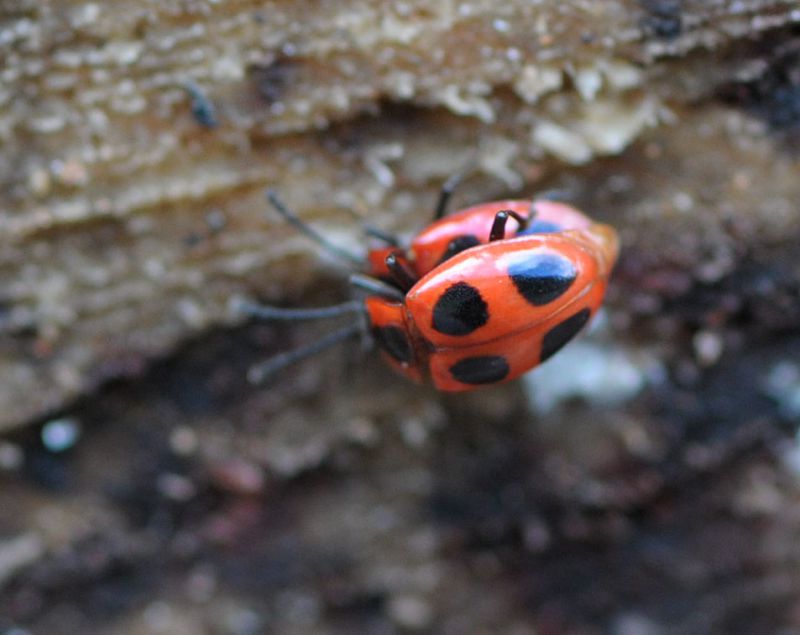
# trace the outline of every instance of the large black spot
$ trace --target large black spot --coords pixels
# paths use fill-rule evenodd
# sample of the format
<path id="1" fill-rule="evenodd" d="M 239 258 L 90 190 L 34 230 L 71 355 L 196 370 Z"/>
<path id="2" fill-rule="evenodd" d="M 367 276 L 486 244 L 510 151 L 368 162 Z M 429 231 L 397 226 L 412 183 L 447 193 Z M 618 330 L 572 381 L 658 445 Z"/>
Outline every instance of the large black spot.
<path id="1" fill-rule="evenodd" d="M 577 275 L 576 269 L 570 261 L 553 253 L 532 252 L 525 259 L 514 262 L 510 265 L 508 271 L 511 278 L 518 290 L 526 300 L 535 306 L 541 306 L 551 302 L 563 294 L 571 286 Z"/>
<path id="2" fill-rule="evenodd" d="M 469 334 L 485 324 L 489 320 L 488 306 L 481 296 L 478 290 L 463 281 L 450 286 L 440 297 L 433 308 L 432 327 L 439 332 L 448 335 L 456 336 Z"/>
<path id="3" fill-rule="evenodd" d="M 373 327 L 372 333 L 377 345 L 397 361 L 403 363 L 410 363 L 413 359 L 413 354 L 411 345 L 403 329 L 395 326 L 387 326 L 383 327 Z"/>
<path id="4" fill-rule="evenodd" d="M 501 356 L 478 356 L 465 358 L 450 367 L 450 372 L 453 378 L 463 383 L 470 384 L 483 384 L 494 383 L 505 379 L 509 372 L 509 365 L 505 358 Z"/>
<path id="5" fill-rule="evenodd" d="M 481 244 L 479 239 L 473 235 L 466 234 L 464 235 L 457 236 L 450 240 L 438 264 L 440 264 L 457 254 L 467 249 Z"/>
<path id="6" fill-rule="evenodd" d="M 589 319 L 591 313 L 588 308 L 585 308 L 555 326 L 545 335 L 543 339 L 540 360 L 540 364 L 557 352 L 575 336 L 583 327 Z"/>

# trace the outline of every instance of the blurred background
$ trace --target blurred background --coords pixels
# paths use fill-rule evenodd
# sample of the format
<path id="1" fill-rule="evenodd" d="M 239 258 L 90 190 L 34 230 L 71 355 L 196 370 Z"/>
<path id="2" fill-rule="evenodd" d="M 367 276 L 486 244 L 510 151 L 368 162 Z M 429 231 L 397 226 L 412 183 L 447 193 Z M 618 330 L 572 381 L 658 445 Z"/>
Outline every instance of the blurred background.
<path id="1" fill-rule="evenodd" d="M 0 633 L 324 634 L 799 633 L 800 621 L 800 251 L 800 4 L 790 0 L 649 0 L 490 2 L 340 0 L 102 2 L 4 0 L 0 10 Z M 288 369 L 265 387 L 247 383 L 247 369 L 266 357 L 315 341 L 333 325 L 247 323 L 229 307 L 240 296 L 286 306 L 319 306 L 346 300 L 348 269 L 284 223 L 265 203 L 264 188 L 275 187 L 293 210 L 345 248 L 365 250 L 359 218 L 408 238 L 430 221 L 439 188 L 455 172 L 464 175 L 450 208 L 551 191 L 620 232 L 622 251 L 603 312 L 577 341 L 518 382 L 453 396 L 410 384 L 360 347 L 342 347 Z"/>

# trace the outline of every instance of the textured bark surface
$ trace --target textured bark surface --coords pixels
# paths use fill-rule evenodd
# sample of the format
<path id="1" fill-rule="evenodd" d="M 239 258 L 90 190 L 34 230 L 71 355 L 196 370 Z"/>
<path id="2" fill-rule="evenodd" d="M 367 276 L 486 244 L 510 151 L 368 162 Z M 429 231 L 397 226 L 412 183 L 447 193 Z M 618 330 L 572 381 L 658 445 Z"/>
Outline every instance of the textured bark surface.
<path id="1" fill-rule="evenodd" d="M 620 151 L 651 126 L 675 120 L 671 110 L 712 93 L 722 83 L 763 73 L 763 52 L 753 49 L 750 38 L 798 19 L 796 2 L 569 2 L 495 9 L 495 3 L 249 3 L 161 2 L 157 3 L 5 2 L 2 9 L 3 72 L 0 118 L 3 146 L 0 156 L 0 294 L 3 341 L 0 353 L 0 425 L 8 427 L 42 415 L 110 378 L 140 371 L 148 358 L 165 355 L 178 343 L 226 320 L 226 299 L 239 292 L 257 292 L 278 299 L 302 287 L 309 258 L 300 263 L 289 255 L 315 251 L 306 241 L 295 241 L 264 212 L 263 187 L 274 185 L 302 216 L 336 225 L 335 237 L 356 244 L 358 231 L 343 209 L 360 209 L 378 223 L 410 230 L 424 222 L 440 180 L 460 169 L 473 177 L 462 192 L 465 200 L 483 200 L 513 190 L 532 191 L 559 167 L 554 159 L 579 164 Z"/>
<path id="2" fill-rule="evenodd" d="M 800 418 L 800 58 L 800 3 L 787 1 L 442 2 L 0 2 L 0 430 L 0 631 L 15 625 L 36 633 L 335 633 L 792 632 L 800 628 L 799 450 L 792 436 Z M 238 295 L 309 307 L 342 300 L 347 269 L 281 223 L 264 202 L 263 189 L 275 186 L 290 206 L 346 248 L 364 248 L 356 216 L 406 235 L 428 222 L 440 183 L 456 171 L 466 175 L 453 206 L 553 189 L 620 230 L 624 247 L 605 313 L 593 330 L 522 382 L 453 398 L 404 383 L 372 357 L 344 360 L 331 353 L 288 371 L 269 387 L 253 388 L 243 380 L 252 362 L 317 338 L 327 326 L 245 325 L 228 307 Z"/>

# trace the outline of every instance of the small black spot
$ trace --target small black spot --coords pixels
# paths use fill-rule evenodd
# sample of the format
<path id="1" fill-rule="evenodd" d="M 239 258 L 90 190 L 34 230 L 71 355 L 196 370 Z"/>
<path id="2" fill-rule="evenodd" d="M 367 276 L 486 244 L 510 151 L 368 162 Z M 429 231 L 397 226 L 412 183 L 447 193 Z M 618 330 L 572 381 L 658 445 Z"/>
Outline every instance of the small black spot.
<path id="1" fill-rule="evenodd" d="M 562 227 L 556 223 L 540 220 L 536 220 L 525 229 L 517 233 L 517 236 L 544 233 L 553 233 L 562 231 Z"/>
<path id="2" fill-rule="evenodd" d="M 545 361 L 557 352 L 573 338 L 583 327 L 589 320 L 591 313 L 588 308 L 585 308 L 563 321 L 554 327 L 544 336 L 542 344 L 540 359 L 540 363 Z"/>
<path id="3" fill-rule="evenodd" d="M 467 249 L 481 244 L 479 240 L 475 235 L 464 235 L 458 236 L 450 240 L 438 264 L 442 263 L 459 253 Z"/>
<path id="4" fill-rule="evenodd" d="M 551 302 L 567 291 L 574 281 L 577 275 L 575 268 L 569 260 L 560 256 L 550 253 L 533 252 L 524 260 L 513 262 L 509 267 L 508 272 L 517 289 L 526 300 L 535 306 L 542 306 Z"/>
<path id="5" fill-rule="evenodd" d="M 433 312 L 432 327 L 440 333 L 456 336 L 469 334 L 484 325 L 489 320 L 488 306 L 477 289 L 464 282 L 460 282 L 451 286 L 443 293 L 434 306 Z"/>
<path id="6" fill-rule="evenodd" d="M 463 383 L 470 384 L 486 384 L 498 382 L 506 378 L 510 370 L 508 363 L 504 357 L 500 356 L 479 356 L 465 358 L 450 367 L 450 374 L 457 380 Z"/>
<path id="7" fill-rule="evenodd" d="M 410 363 L 413 359 L 412 347 L 404 331 L 400 327 L 392 326 L 386 326 L 384 327 L 373 327 L 372 332 L 373 336 L 378 346 L 396 360 L 402 363 Z"/>
<path id="8" fill-rule="evenodd" d="M 286 57 L 280 57 L 268 65 L 252 65 L 247 69 L 254 82 L 259 95 L 270 105 L 275 103 L 284 98 L 287 90 L 290 86 L 293 78 L 299 70 L 299 63 Z"/>
<path id="9" fill-rule="evenodd" d="M 640 5 L 647 12 L 642 21 L 643 28 L 655 36 L 673 40 L 681 34 L 683 27 L 682 18 L 683 0 L 640 0 Z"/>
<path id="10" fill-rule="evenodd" d="M 208 128 L 215 128 L 218 124 L 216 110 L 213 103 L 202 89 L 198 85 L 193 82 L 187 82 L 184 87 L 191 99 L 191 112 L 197 122 L 201 125 Z"/>

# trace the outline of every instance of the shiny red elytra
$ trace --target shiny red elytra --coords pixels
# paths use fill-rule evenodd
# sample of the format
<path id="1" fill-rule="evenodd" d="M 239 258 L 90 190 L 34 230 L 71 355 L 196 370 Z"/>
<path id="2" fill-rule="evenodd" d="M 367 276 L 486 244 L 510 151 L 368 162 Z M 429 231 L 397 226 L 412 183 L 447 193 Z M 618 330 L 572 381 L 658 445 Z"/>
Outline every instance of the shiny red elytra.
<path id="1" fill-rule="evenodd" d="M 595 222 L 571 206 L 553 200 L 508 200 L 485 203 L 442 217 L 450 190 L 444 189 L 437 210 L 437 219 L 412 239 L 405 249 L 392 237 L 372 228 L 368 232 L 386 244 L 368 250 L 364 269 L 368 275 L 353 275 L 352 282 L 370 293 L 363 301 L 315 309 L 284 309 L 241 303 L 241 311 L 267 319 L 308 319 L 330 317 L 356 311 L 363 319 L 308 346 L 270 359 L 251 370 L 250 379 L 257 382 L 296 361 L 368 331 L 390 365 L 415 382 L 429 377 L 437 389 L 444 391 L 465 391 L 515 378 L 548 359 L 576 335 L 599 309 L 618 253 L 618 239 L 613 227 Z M 269 198 L 277 210 L 291 223 L 329 250 L 357 263 L 364 260 L 329 243 L 326 238 L 305 224 L 270 193 Z"/>

